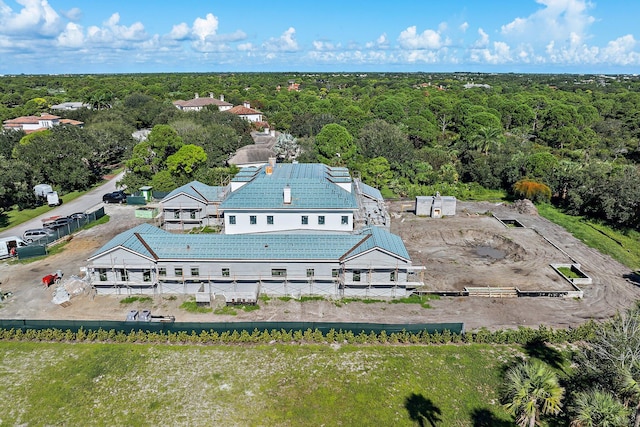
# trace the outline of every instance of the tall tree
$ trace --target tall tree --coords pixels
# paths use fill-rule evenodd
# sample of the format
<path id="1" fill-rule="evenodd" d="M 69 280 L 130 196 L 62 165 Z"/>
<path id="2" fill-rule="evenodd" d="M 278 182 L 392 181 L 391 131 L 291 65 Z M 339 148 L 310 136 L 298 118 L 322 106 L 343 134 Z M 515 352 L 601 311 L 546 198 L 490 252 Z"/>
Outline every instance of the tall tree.
<path id="1" fill-rule="evenodd" d="M 505 407 L 516 419 L 518 426 L 525 427 L 534 427 L 539 419 L 540 415 L 558 415 L 561 411 L 564 388 L 560 386 L 557 375 L 548 365 L 536 360 L 532 360 L 511 368 L 507 373 L 505 379 Z"/>
<path id="2" fill-rule="evenodd" d="M 477 133 L 472 136 L 470 143 L 471 147 L 481 152 L 486 156 L 492 148 L 497 148 L 501 146 L 504 141 L 504 136 L 502 132 L 499 128 L 491 126 L 483 126 L 478 129 Z"/>
<path id="3" fill-rule="evenodd" d="M 315 139 L 319 159 L 323 163 L 334 166 L 348 164 L 352 160 L 356 153 L 357 148 L 353 141 L 353 136 L 343 126 L 334 123 L 324 126 Z"/>
<path id="4" fill-rule="evenodd" d="M 602 390 L 595 389 L 585 392 L 577 393 L 571 410 L 576 414 L 572 418 L 571 427 L 623 427 L 628 426 L 629 420 L 629 412 L 627 408 L 610 393 Z"/>

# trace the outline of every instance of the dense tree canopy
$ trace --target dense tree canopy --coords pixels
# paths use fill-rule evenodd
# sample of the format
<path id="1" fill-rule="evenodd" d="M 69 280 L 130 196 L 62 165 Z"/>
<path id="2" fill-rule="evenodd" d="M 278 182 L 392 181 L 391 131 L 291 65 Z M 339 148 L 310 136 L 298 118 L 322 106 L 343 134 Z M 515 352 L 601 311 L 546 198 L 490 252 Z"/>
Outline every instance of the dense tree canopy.
<path id="1" fill-rule="evenodd" d="M 193 170 L 193 176 L 207 177 L 209 168 L 222 168 L 235 150 L 252 142 L 249 123 L 234 115 L 209 108 L 197 113 L 179 111 L 171 101 L 191 99 L 195 93 L 222 95 L 235 106 L 246 100 L 263 112 L 270 125 L 297 138 L 300 161 L 318 161 L 349 166 L 373 182 L 377 174 L 370 172 L 388 161 L 390 178 L 381 180 L 387 194 L 413 196 L 443 189 L 456 196 L 456 189 L 472 183 L 514 194 L 514 185 L 525 178 L 550 187 L 553 202 L 572 213 L 590 216 L 621 228 L 637 228 L 640 223 L 638 212 L 640 145 L 640 78 L 633 76 L 537 75 L 457 73 L 325 74 L 286 73 L 172 74 L 45 76 L 0 76 L 0 119 L 5 120 L 24 115 L 48 112 L 84 122 L 84 128 L 51 131 L 25 138 L 23 132 L 7 131 L 0 133 L 0 154 L 5 160 L 30 165 L 21 187 L 27 188 L 45 179 L 62 191 L 86 188 L 114 165 L 125 164 L 131 173 L 127 183 L 134 186 L 157 182 L 166 187 L 178 184 L 176 174 L 168 170 L 167 159 L 187 144 L 201 147 L 207 162 Z M 67 101 L 84 101 L 92 107 L 63 112 L 48 110 L 51 105 Z M 135 141 L 131 136 L 134 130 L 156 128 L 148 141 Z M 299 90 L 287 90 L 289 80 L 299 84 Z M 13 199 L 29 200 L 17 190 Z"/>

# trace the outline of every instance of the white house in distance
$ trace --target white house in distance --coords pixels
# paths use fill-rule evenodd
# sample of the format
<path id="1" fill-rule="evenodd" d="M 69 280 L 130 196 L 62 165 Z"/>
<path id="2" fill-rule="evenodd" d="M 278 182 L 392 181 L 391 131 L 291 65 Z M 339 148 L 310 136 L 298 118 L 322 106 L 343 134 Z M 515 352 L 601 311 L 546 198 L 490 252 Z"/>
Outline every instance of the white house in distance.
<path id="1" fill-rule="evenodd" d="M 224 232 L 219 234 L 177 234 L 144 224 L 118 235 L 88 258 L 92 283 L 99 294 L 164 293 L 195 294 L 199 297 L 221 295 L 229 302 L 245 295 L 256 297 L 261 293 L 276 295 L 378 296 L 406 296 L 421 284 L 423 267 L 414 266 L 400 237 L 389 232 L 388 214 L 377 190 L 351 178 L 348 169 L 320 164 L 272 164 L 243 168 L 226 187 L 210 187 L 194 182 L 175 190 L 163 200 L 164 220 L 171 218 L 171 212 L 187 213 L 189 221 L 193 211 L 196 217 L 205 211 L 205 202 L 215 204 L 215 199 L 222 199 L 217 209 L 224 216 Z M 170 223 L 177 228 L 185 227 L 181 216 Z M 215 196 L 204 196 L 206 191 L 218 191 Z"/>
<path id="2" fill-rule="evenodd" d="M 163 222 L 165 230 L 187 230 L 198 227 L 213 226 L 217 226 L 221 225 L 221 216 L 219 212 L 219 205 L 226 195 L 229 187 L 217 186 L 210 186 L 197 181 L 193 181 L 172 191 L 161 200 Z"/>
<path id="3" fill-rule="evenodd" d="M 49 129 L 62 124 L 76 126 L 82 126 L 84 123 L 80 121 L 69 119 L 64 119 L 60 117 L 46 113 L 43 113 L 39 116 L 23 116 L 12 119 L 6 120 L 3 123 L 3 128 L 5 129 L 22 130 L 27 133 L 30 133 L 47 129 Z"/>
<path id="4" fill-rule="evenodd" d="M 254 123 L 259 122 L 263 122 L 263 114 L 259 111 L 252 108 L 251 107 L 249 102 L 244 102 L 242 106 L 235 106 L 227 111 L 231 113 L 235 114 L 248 121 Z"/>
<path id="5" fill-rule="evenodd" d="M 219 111 L 227 111 L 233 108 L 233 104 L 224 101 L 224 95 L 220 95 L 219 99 L 213 97 L 213 93 L 209 93 L 209 97 L 199 97 L 199 93 L 196 93 L 194 99 L 188 100 L 187 101 L 181 100 L 174 101 L 173 104 L 179 109 L 183 111 L 201 111 L 205 107 L 209 105 L 216 105 Z"/>

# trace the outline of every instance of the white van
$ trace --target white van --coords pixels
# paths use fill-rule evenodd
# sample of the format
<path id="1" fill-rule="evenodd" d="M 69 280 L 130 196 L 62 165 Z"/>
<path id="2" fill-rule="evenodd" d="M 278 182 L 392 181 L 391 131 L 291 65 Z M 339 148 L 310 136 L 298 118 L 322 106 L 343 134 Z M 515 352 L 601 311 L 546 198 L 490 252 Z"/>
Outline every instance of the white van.
<path id="1" fill-rule="evenodd" d="M 16 236 L 10 236 L 8 237 L 0 237 L 0 259 L 7 258 L 12 257 L 10 256 L 15 256 L 17 248 L 20 247 L 27 246 L 27 243 L 20 238 Z"/>

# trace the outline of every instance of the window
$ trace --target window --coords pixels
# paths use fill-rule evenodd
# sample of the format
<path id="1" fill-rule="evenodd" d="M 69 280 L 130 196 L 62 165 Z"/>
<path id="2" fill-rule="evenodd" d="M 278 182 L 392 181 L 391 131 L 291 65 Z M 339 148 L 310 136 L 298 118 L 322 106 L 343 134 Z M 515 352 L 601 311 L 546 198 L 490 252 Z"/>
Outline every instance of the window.
<path id="1" fill-rule="evenodd" d="M 310 268 L 309 267 L 306 271 L 307 278 L 308 277 L 313 277 L 314 275 L 314 269 Z"/>
<path id="2" fill-rule="evenodd" d="M 176 267 L 174 270 L 174 275 L 177 276 L 182 276 L 183 274 L 183 269 L 180 267 Z"/>
<path id="3" fill-rule="evenodd" d="M 325 216 L 318 216 L 318 224 L 320 225 L 324 225 L 325 223 Z"/>
<path id="4" fill-rule="evenodd" d="M 229 277 L 230 275 L 230 269 L 228 268 L 222 268 L 222 276 L 225 277 Z"/>
<path id="5" fill-rule="evenodd" d="M 123 281 L 127 281 L 129 280 L 128 275 L 128 271 L 125 269 L 119 269 L 116 271 L 118 279 L 117 280 Z"/>
<path id="6" fill-rule="evenodd" d="M 267 224 L 269 225 L 273 225 L 274 223 L 274 217 L 272 215 L 268 215 L 267 218 Z"/>
<path id="7" fill-rule="evenodd" d="M 180 211 L 174 211 L 174 219 L 180 219 Z"/>
<path id="8" fill-rule="evenodd" d="M 304 225 L 308 225 L 308 215 L 307 217 L 306 215 L 301 217 L 301 224 Z"/>
<path id="9" fill-rule="evenodd" d="M 250 224 L 253 225 L 257 224 L 257 216 L 253 215 L 251 215 L 250 218 Z"/>
<path id="10" fill-rule="evenodd" d="M 198 275 L 199 277 L 199 268 L 197 267 L 191 267 L 191 276 L 197 277 Z"/>
<path id="11" fill-rule="evenodd" d="M 395 282 L 396 280 L 396 271 L 391 271 L 390 274 L 390 281 Z"/>
<path id="12" fill-rule="evenodd" d="M 196 211 L 190 211 L 190 219 L 196 219 Z"/>
<path id="13" fill-rule="evenodd" d="M 283 277 L 287 275 L 286 269 L 272 269 L 272 276 L 275 277 Z"/>
<path id="14" fill-rule="evenodd" d="M 341 224 L 344 225 L 348 225 L 349 221 L 348 220 L 348 216 L 345 215 L 341 217 Z"/>
<path id="15" fill-rule="evenodd" d="M 98 268 L 97 271 L 99 276 L 99 280 L 102 281 L 107 281 L 107 269 L 105 268 Z"/>
<path id="16" fill-rule="evenodd" d="M 360 270 L 353 270 L 353 281 L 356 282 L 360 282 L 361 280 L 361 274 Z"/>
<path id="17" fill-rule="evenodd" d="M 236 216 L 234 215 L 230 215 L 229 218 L 229 224 L 231 225 L 235 225 L 236 223 Z"/>
<path id="18" fill-rule="evenodd" d="M 166 269 L 165 267 L 161 267 L 159 268 L 158 269 L 158 275 L 162 277 L 166 277 Z"/>
<path id="19" fill-rule="evenodd" d="M 149 269 L 144 269 L 142 273 L 143 277 L 143 281 L 146 282 L 150 282 L 151 280 L 151 270 Z"/>
<path id="20" fill-rule="evenodd" d="M 339 269 L 332 269 L 332 277 L 335 278 L 339 277 Z"/>

